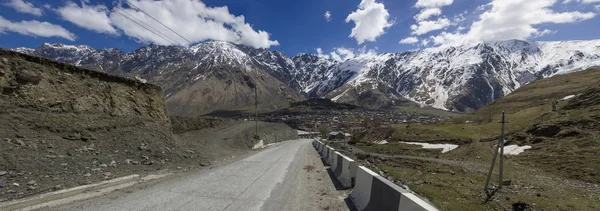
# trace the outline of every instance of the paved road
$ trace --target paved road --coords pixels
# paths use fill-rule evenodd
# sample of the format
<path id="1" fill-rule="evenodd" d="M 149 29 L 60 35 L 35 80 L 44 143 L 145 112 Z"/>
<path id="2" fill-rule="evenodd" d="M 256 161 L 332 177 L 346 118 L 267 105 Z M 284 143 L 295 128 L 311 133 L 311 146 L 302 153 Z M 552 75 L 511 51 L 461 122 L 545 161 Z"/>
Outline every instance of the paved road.
<path id="1" fill-rule="evenodd" d="M 50 209 L 52 210 L 83 210 L 100 211 L 109 210 L 113 211 L 124 210 L 130 211 L 143 210 L 158 210 L 162 211 L 179 210 L 225 211 L 246 210 L 250 211 L 257 210 L 349 210 L 344 200 L 350 190 L 336 190 L 336 189 L 317 153 L 312 146 L 310 139 L 300 139 L 281 143 L 244 159 L 226 165 L 180 177 L 168 179 L 148 187 L 125 190 L 109 194 L 105 196 Z"/>

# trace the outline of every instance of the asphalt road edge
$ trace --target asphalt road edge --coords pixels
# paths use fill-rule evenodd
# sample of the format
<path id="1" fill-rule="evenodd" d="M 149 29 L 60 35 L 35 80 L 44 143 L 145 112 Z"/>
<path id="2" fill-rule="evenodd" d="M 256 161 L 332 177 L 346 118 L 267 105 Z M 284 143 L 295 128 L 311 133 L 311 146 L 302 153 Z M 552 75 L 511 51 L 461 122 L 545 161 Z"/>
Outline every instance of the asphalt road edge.
<path id="1" fill-rule="evenodd" d="M 22 199 L 0 203 L 0 210 L 15 211 L 15 210 L 24 211 L 33 210 L 47 207 L 51 207 L 86 199 L 106 194 L 115 190 L 132 186 L 142 181 L 161 178 L 167 175 L 150 175 L 143 178 L 136 174 L 127 176 L 113 179 L 93 184 L 80 186 L 42 194 Z"/>

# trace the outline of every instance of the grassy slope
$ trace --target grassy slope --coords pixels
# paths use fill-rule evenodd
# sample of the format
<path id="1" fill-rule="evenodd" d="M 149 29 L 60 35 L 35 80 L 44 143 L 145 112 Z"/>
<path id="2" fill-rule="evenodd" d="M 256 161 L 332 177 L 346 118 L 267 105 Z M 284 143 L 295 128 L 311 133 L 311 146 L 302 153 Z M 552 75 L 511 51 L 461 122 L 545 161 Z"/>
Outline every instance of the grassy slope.
<path id="1" fill-rule="evenodd" d="M 456 142 L 462 145 L 449 153 L 433 155 L 443 160 L 459 161 L 460 165 L 456 165 L 399 159 L 389 159 L 374 163 L 387 173 L 397 178 L 417 192 L 430 198 L 438 206 L 444 210 L 471 210 L 512 209 L 512 205 L 518 202 L 524 202 L 537 209 L 546 210 L 599 210 L 600 206 L 598 184 L 600 184 L 600 137 L 597 131 L 600 127 L 600 105 L 592 103 L 585 107 L 573 108 L 572 104 L 577 98 L 559 103 L 559 108 L 570 108 L 560 112 L 552 112 L 552 102 L 570 95 L 577 95 L 588 91 L 582 98 L 594 98 L 596 91 L 587 89 L 597 86 L 600 81 L 600 70 L 588 70 L 554 77 L 537 81 L 525 86 L 485 107 L 471 114 L 460 115 L 447 122 L 436 125 L 396 125 L 393 135 L 388 140 L 407 140 L 437 142 Z M 480 139 L 488 139 L 499 135 L 501 110 L 506 112 L 508 140 L 513 144 L 528 144 L 535 148 L 520 155 L 507 157 L 505 171 L 506 178 L 513 179 L 513 185 L 504 188 L 491 202 L 483 203 L 484 195 L 482 190 L 489 164 L 492 159 L 494 142 L 479 142 Z M 377 146 L 361 146 L 366 151 L 388 154 L 405 154 L 415 146 L 400 144 L 389 144 Z M 558 134 L 544 135 L 539 128 L 556 126 Z M 417 151 L 411 155 L 433 157 L 428 153 Z"/>
<path id="2" fill-rule="evenodd" d="M 514 92 L 480 109 L 473 113 L 456 116 L 451 121 L 437 125 L 409 125 L 396 125 L 397 132 L 395 137 L 402 139 L 425 141 L 431 140 L 448 139 L 454 139 L 458 138 L 478 140 L 498 136 L 500 131 L 500 126 L 501 112 L 506 111 L 506 121 L 510 123 L 506 125 L 507 134 L 524 129 L 533 123 L 542 121 L 543 117 L 550 118 L 552 114 L 545 114 L 550 112 L 552 107 L 552 101 L 561 99 L 566 96 L 579 94 L 588 88 L 599 83 L 600 79 L 600 71 L 596 70 L 587 70 L 540 80 L 527 85 L 520 88 Z M 566 102 L 560 102 L 558 106 L 563 106 Z M 474 123 L 465 124 L 466 121 L 473 121 Z M 489 118 L 493 115 L 493 119 Z"/>

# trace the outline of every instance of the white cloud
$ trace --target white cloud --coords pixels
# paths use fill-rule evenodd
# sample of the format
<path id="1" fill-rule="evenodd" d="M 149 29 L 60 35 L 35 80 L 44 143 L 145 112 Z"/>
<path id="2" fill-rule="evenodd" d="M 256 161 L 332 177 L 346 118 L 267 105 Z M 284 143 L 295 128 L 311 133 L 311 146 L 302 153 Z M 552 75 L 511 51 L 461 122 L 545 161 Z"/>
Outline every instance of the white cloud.
<path id="1" fill-rule="evenodd" d="M 597 11 L 600 11 L 600 5 L 596 5 L 595 8 Z"/>
<path id="2" fill-rule="evenodd" d="M 488 6 L 490 6 L 490 4 L 486 4 L 478 6 L 475 10 L 476 12 L 480 12 L 485 11 Z"/>
<path id="3" fill-rule="evenodd" d="M 596 14 L 592 13 L 583 13 L 578 11 L 572 12 L 567 12 L 557 13 L 549 8 L 556 3 L 556 0 L 515 0 L 511 1 L 495 0 L 492 3 L 492 8 L 481 15 L 479 20 L 475 22 L 471 25 L 470 30 L 467 34 L 468 39 L 480 41 L 492 41 L 512 39 L 526 39 L 540 32 L 534 26 L 539 24 L 560 23 L 570 23 L 593 18 Z"/>
<path id="4" fill-rule="evenodd" d="M 3 5 L 13 8 L 19 12 L 33 15 L 38 16 L 42 16 L 42 9 L 35 7 L 32 3 L 28 2 L 26 2 L 23 0 L 11 0 L 7 2 Z"/>
<path id="5" fill-rule="evenodd" d="M 576 2 L 585 4 L 598 3 L 600 2 L 600 0 L 564 0 L 563 3 L 563 4 L 567 4 L 572 2 Z"/>
<path id="6" fill-rule="evenodd" d="M 250 24 L 246 23 L 244 15 L 236 16 L 231 14 L 226 6 L 220 7 L 209 7 L 199 0 L 161 0 L 157 1 L 135 0 L 129 2 L 146 12 L 180 34 L 187 39 L 195 43 L 207 40 L 220 40 L 249 46 L 257 48 L 267 48 L 280 44 L 275 40 L 271 40 L 268 32 L 260 30 L 256 31 Z M 152 33 L 119 14 L 113 11 L 110 15 L 112 25 L 121 30 L 127 35 L 135 38 L 143 42 L 151 42 L 162 45 L 168 45 L 172 44 L 157 35 Z M 188 45 L 187 42 L 140 11 L 130 8 L 125 10 L 136 18 L 141 20 L 157 30 L 159 30 L 177 42 L 182 45 Z"/>
<path id="7" fill-rule="evenodd" d="M 365 45 L 361 48 L 357 49 L 341 47 L 334 48 L 333 51 L 328 54 L 324 53 L 322 49 L 321 48 L 317 48 L 317 55 L 321 58 L 330 59 L 338 61 L 344 61 L 352 58 L 369 55 L 375 55 L 377 54 L 375 50 L 373 49 L 367 49 Z"/>
<path id="8" fill-rule="evenodd" d="M 366 41 L 375 41 L 377 37 L 378 37 L 385 33 L 385 29 L 391 27 L 394 22 L 389 20 L 389 14 L 385 7 L 383 3 L 378 3 L 373 0 L 362 0 L 360 4 L 358 5 L 358 9 L 350 14 L 348 16 L 345 21 L 347 22 L 353 21 L 355 25 L 349 37 L 355 38 L 359 45 Z"/>
<path id="9" fill-rule="evenodd" d="M 331 21 L 331 12 L 330 11 L 326 11 L 324 15 L 325 18 L 327 22 Z"/>
<path id="10" fill-rule="evenodd" d="M 445 31 L 431 38 L 435 45 L 453 45 L 478 42 L 491 41 L 497 41 L 513 39 L 527 39 L 551 34 L 557 32 L 552 30 L 536 28 L 542 24 L 546 27 L 552 24 L 571 23 L 591 19 L 597 15 L 592 12 L 583 12 L 577 11 L 557 12 L 550 9 L 558 0 L 513 0 L 509 1 L 503 0 L 493 0 L 489 5 L 489 9 L 481 14 L 478 19 L 473 22 L 464 34 L 460 30 L 450 33 Z"/>
<path id="11" fill-rule="evenodd" d="M 554 34 L 558 31 L 554 30 L 545 29 L 541 31 L 539 31 L 532 36 L 534 37 L 541 37 L 547 35 Z"/>
<path id="12" fill-rule="evenodd" d="M 81 7 L 72 2 L 68 2 L 64 7 L 59 8 L 56 10 L 63 19 L 68 21 L 80 27 L 100 33 L 113 34 L 117 34 L 117 30 L 111 25 L 111 21 L 108 16 L 108 10 L 105 6 L 101 5 L 93 6 L 88 6 L 83 3 Z"/>
<path id="13" fill-rule="evenodd" d="M 464 16 L 462 15 L 454 17 L 454 22 L 451 22 L 447 17 L 443 16 L 434 20 L 427 20 L 431 18 L 431 17 L 440 16 L 442 15 L 441 7 L 448 6 L 452 4 L 454 0 L 418 0 L 414 7 L 423 9 L 414 18 L 416 22 L 415 24 L 411 25 L 412 35 L 421 35 L 426 34 L 430 32 L 443 29 L 451 25 L 453 25 L 464 20 Z"/>
<path id="14" fill-rule="evenodd" d="M 408 37 L 406 38 L 401 40 L 399 43 L 404 44 L 414 44 L 420 41 L 419 40 L 417 37 Z"/>
<path id="15" fill-rule="evenodd" d="M 317 49 L 317 56 L 321 58 L 330 59 L 330 56 L 326 54 L 324 54 L 321 48 L 317 48 L 316 51 Z"/>
<path id="16" fill-rule="evenodd" d="M 422 39 L 421 42 L 421 46 L 427 46 L 429 44 L 429 40 L 427 39 Z"/>
<path id="17" fill-rule="evenodd" d="M 453 0 L 418 0 L 415 5 L 415 7 L 420 8 L 426 8 L 441 7 L 451 5 L 453 2 Z"/>
<path id="18" fill-rule="evenodd" d="M 412 34 L 417 35 L 422 35 L 430 32 L 443 29 L 451 25 L 451 22 L 446 18 L 440 18 L 440 19 L 429 21 L 423 21 L 419 22 L 415 25 L 411 25 L 411 29 L 413 30 Z"/>
<path id="19" fill-rule="evenodd" d="M 341 56 L 342 58 L 342 60 L 345 60 L 356 57 L 355 56 L 355 52 L 354 54 L 353 49 L 349 49 L 341 47 L 335 49 L 337 54 Z"/>
<path id="20" fill-rule="evenodd" d="M 338 61 L 343 61 L 340 55 L 338 55 L 335 51 L 330 53 L 331 55 L 331 59 Z"/>
<path id="21" fill-rule="evenodd" d="M 438 16 L 442 14 L 441 9 L 437 8 L 426 8 L 428 9 L 423 9 L 420 13 L 415 16 L 414 19 L 417 21 L 421 21 L 429 19 L 431 17 Z"/>
<path id="22" fill-rule="evenodd" d="M 72 41 L 76 39 L 75 35 L 62 27 L 58 25 L 56 25 L 46 22 L 41 22 L 34 20 L 30 21 L 26 21 L 14 22 L 7 20 L 0 16 L 0 33 L 7 32 L 5 31 L 15 32 L 20 34 L 29 36 L 48 37 L 60 37 Z"/>

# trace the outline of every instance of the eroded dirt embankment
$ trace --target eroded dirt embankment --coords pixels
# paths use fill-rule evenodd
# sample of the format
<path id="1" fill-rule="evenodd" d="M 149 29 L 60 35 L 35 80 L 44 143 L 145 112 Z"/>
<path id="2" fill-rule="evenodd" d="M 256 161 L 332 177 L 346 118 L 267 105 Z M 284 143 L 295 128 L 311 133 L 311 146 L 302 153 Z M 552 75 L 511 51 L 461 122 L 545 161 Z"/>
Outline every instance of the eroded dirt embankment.
<path id="1" fill-rule="evenodd" d="M 80 68 L 36 57 L 0 50 L 0 199 L 17 198 L 42 192 L 95 182 L 101 180 L 160 168 L 160 164 L 171 162 L 182 158 L 172 138 L 171 124 L 165 109 L 165 105 L 160 88 L 153 85 Z"/>
<path id="2" fill-rule="evenodd" d="M 160 171 L 177 171 L 209 165 L 211 160 L 231 155 L 230 149 L 235 149 L 236 153 L 249 152 L 251 143 L 243 137 L 251 127 L 248 123 L 225 120 L 202 120 L 182 121 L 174 117 L 174 125 L 167 113 L 161 89 L 153 85 L 39 58 L 0 49 L 0 201 L 18 198 L 132 174 L 142 174 Z M 264 137 L 272 137 L 277 142 L 293 137 L 295 133 L 283 136 L 276 130 L 285 129 L 284 125 L 264 127 Z M 195 137 L 180 138 L 173 133 L 191 133 L 200 130 Z M 228 142 L 221 142 L 210 136 L 219 136 L 227 133 Z M 198 144 L 201 140 L 209 140 L 215 147 Z M 241 130 L 228 130 L 238 126 Z M 217 154 L 205 154 L 206 150 Z M 220 147 L 225 143 L 232 146 Z"/>

